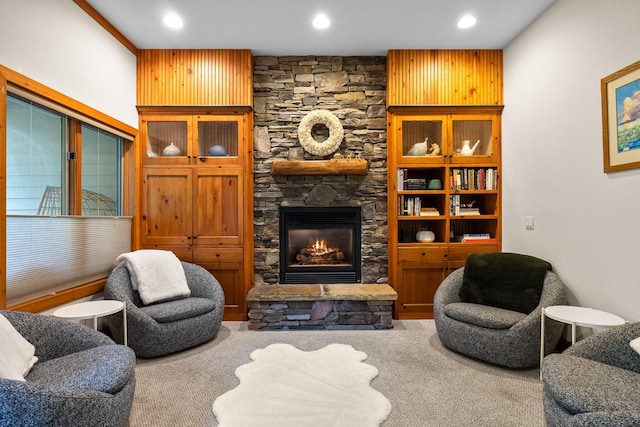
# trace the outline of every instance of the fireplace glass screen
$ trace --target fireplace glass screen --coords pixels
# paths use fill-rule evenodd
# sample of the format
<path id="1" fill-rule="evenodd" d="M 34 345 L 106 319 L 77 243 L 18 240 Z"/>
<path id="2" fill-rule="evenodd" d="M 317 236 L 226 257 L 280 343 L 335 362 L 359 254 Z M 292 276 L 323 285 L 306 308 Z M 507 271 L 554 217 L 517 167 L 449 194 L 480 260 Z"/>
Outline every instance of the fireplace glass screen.
<path id="1" fill-rule="evenodd" d="M 311 268 L 315 267 L 334 266 L 351 266 L 353 263 L 353 256 L 351 252 L 353 245 L 353 241 L 352 230 L 348 229 L 336 228 L 322 229 L 317 228 L 313 229 L 288 229 L 289 236 L 287 252 L 289 255 L 289 266 L 294 267 L 298 266 Z"/>
<path id="2" fill-rule="evenodd" d="M 357 283 L 360 279 L 360 208 L 281 208 L 280 228 L 281 241 L 280 283 Z"/>

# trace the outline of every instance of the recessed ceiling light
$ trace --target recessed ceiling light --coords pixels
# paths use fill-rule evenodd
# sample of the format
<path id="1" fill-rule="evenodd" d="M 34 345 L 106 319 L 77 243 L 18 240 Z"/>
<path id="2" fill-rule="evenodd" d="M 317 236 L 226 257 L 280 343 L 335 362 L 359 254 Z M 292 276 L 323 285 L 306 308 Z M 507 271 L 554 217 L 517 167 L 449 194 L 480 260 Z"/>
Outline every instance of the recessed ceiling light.
<path id="1" fill-rule="evenodd" d="M 164 18 L 163 21 L 168 27 L 176 29 L 179 29 L 183 27 L 183 22 L 180 16 L 174 13 L 167 13 Z"/>
<path id="2" fill-rule="evenodd" d="M 465 15 L 459 20 L 457 24 L 458 28 L 464 29 L 469 28 L 475 25 L 476 23 L 476 19 L 474 16 L 470 15 Z"/>
<path id="3" fill-rule="evenodd" d="M 314 27 L 320 29 L 324 29 L 330 26 L 330 22 L 329 18 L 325 15 L 323 14 L 319 14 L 313 19 L 312 23 Z"/>

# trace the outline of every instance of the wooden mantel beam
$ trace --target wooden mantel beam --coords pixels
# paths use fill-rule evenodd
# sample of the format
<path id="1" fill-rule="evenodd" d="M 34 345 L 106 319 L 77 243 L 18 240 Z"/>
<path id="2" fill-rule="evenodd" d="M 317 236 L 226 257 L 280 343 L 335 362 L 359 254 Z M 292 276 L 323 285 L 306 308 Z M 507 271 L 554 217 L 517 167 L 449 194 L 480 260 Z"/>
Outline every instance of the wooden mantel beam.
<path id="1" fill-rule="evenodd" d="M 329 160 L 278 160 L 273 162 L 271 166 L 271 171 L 272 175 L 366 175 L 368 167 L 367 159 L 331 159 Z"/>

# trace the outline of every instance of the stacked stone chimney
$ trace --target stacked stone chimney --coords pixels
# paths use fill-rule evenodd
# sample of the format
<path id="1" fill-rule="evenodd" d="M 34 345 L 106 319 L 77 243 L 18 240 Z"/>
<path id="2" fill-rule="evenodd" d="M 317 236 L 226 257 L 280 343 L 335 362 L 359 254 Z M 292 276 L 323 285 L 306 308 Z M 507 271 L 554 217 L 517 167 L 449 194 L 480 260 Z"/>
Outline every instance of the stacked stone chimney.
<path id="1" fill-rule="evenodd" d="M 254 57 L 254 204 L 255 286 L 277 284 L 279 276 L 279 228 L 278 207 L 283 206 L 360 206 L 362 211 L 362 283 L 387 283 L 387 219 L 386 106 L 386 57 L 336 57 L 302 56 L 297 57 Z M 336 176 L 308 175 L 271 176 L 271 163 L 275 160 L 321 160 L 326 158 L 312 156 L 305 152 L 298 142 L 298 126 L 302 117 L 310 111 L 321 108 L 329 110 L 339 118 L 344 130 L 344 139 L 337 152 L 338 156 L 362 158 L 368 160 L 368 173 L 364 175 L 340 175 Z"/>

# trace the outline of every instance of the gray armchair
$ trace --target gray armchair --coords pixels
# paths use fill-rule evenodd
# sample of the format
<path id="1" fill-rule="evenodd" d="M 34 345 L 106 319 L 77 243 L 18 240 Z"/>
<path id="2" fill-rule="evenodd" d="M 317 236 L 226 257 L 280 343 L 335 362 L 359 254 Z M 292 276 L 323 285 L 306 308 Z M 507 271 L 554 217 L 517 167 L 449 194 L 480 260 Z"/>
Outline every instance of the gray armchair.
<path id="1" fill-rule="evenodd" d="M 434 317 L 438 335 L 443 345 L 452 350 L 479 360 L 511 368 L 526 368 L 540 365 L 541 308 L 553 305 L 566 304 L 567 300 L 564 286 L 558 276 L 551 271 L 547 271 L 542 284 L 542 288 L 535 307 L 529 313 L 462 301 L 461 292 L 465 267 L 454 271 L 441 283 L 434 297 Z M 549 353 L 556 347 L 564 329 L 563 324 L 547 318 L 545 324 L 545 352 Z"/>
<path id="2" fill-rule="evenodd" d="M 220 327 L 224 308 L 224 294 L 221 286 L 214 276 L 201 266 L 192 263 L 182 262 L 188 286 L 191 292 L 190 297 L 147 305 L 143 304 L 137 291 L 132 288 L 129 272 L 124 265 L 117 266 L 109 275 L 104 291 L 104 299 L 113 299 L 126 302 L 128 343 L 138 357 L 155 357 L 177 352 L 207 342 L 215 337 Z M 121 314 L 105 317 L 105 321 L 116 340 L 123 336 L 123 322 Z"/>
<path id="3" fill-rule="evenodd" d="M 4 310 L 0 310 L 19 333 L 35 347 L 35 354 L 39 359 L 26 377 L 26 382 L 0 379 L 0 426 L 77 426 L 114 427 L 127 425 L 135 390 L 135 354 L 130 348 L 116 344 L 105 335 L 78 323 L 42 315 Z"/>
<path id="4" fill-rule="evenodd" d="M 640 355 L 631 348 L 630 341 L 640 336 L 640 323 L 634 323 L 601 332 L 578 342 L 560 354 L 552 354 L 545 358 L 542 367 L 543 391 L 545 416 L 548 426 L 640 426 Z"/>

